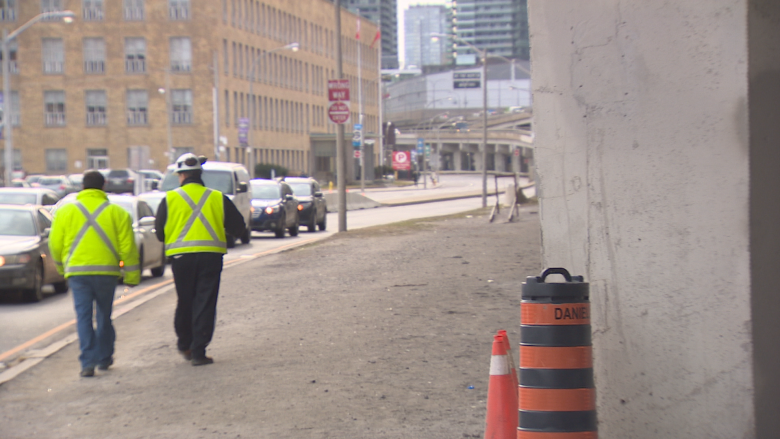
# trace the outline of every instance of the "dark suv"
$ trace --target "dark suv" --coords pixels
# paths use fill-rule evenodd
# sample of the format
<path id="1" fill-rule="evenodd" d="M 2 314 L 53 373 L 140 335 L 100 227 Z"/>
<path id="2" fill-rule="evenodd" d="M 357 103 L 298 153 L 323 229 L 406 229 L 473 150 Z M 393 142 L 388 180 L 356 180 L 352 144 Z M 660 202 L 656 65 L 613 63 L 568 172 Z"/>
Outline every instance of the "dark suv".
<path id="1" fill-rule="evenodd" d="M 136 172 L 129 169 L 111 169 L 106 178 L 105 191 L 111 193 L 115 193 L 119 194 L 124 193 L 134 193 L 135 183 L 138 178 Z"/>
<path id="2" fill-rule="evenodd" d="M 326 230 L 327 222 L 327 203 L 317 181 L 313 178 L 287 177 L 284 180 L 292 189 L 294 196 L 299 200 L 298 209 L 301 223 L 306 226 L 309 232 L 314 232 L 318 226 L 321 231 Z"/>
<path id="3" fill-rule="evenodd" d="M 252 230 L 257 231 L 273 231 L 277 238 L 284 238 L 286 228 L 291 236 L 298 236 L 299 220 L 298 201 L 294 196 L 291 187 L 283 181 L 262 179 L 250 179 L 251 190 L 252 218 L 251 222 Z"/>

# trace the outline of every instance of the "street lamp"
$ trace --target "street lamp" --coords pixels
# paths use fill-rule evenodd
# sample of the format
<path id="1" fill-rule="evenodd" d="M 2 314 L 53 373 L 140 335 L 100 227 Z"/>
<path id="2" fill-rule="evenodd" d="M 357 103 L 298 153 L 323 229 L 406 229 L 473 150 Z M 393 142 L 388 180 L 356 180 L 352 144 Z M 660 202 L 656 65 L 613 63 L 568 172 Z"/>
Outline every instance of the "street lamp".
<path id="1" fill-rule="evenodd" d="M 482 159 L 482 208 L 487 207 L 487 165 L 486 161 L 487 157 L 487 83 L 487 50 L 482 50 L 459 37 L 450 34 L 449 37 L 468 46 L 478 53 L 482 62 L 482 80 L 483 102 L 483 132 L 482 151 L 481 155 Z M 443 34 L 433 33 L 431 38 L 445 38 L 449 36 Z"/>
<path id="2" fill-rule="evenodd" d="M 269 54 L 272 53 L 283 50 L 290 50 L 294 52 L 298 51 L 300 46 L 298 42 L 294 42 L 262 53 L 253 61 L 249 76 L 250 85 L 249 86 L 249 94 L 250 98 L 253 97 L 253 84 L 255 80 L 255 71 L 259 61 Z M 251 140 L 252 125 L 256 118 L 256 105 L 248 105 L 251 109 L 250 121 L 247 132 L 247 143 L 249 147 L 249 157 L 248 157 L 250 164 L 253 160 L 253 150 Z M 250 175 L 255 179 L 255 167 L 250 165 Z"/>
<path id="3" fill-rule="evenodd" d="M 170 69 L 164 69 L 165 77 L 165 88 L 158 88 L 158 93 L 163 94 L 165 98 L 166 110 L 166 117 L 167 125 L 166 123 L 167 135 L 167 155 L 169 159 L 169 164 L 173 164 L 177 157 L 174 157 L 174 152 L 172 144 L 172 130 L 171 126 L 172 122 L 171 96 L 170 85 Z"/>
<path id="4" fill-rule="evenodd" d="M 2 49 L 3 96 L 3 133 L 5 137 L 4 156 L 5 161 L 4 178 L 5 187 L 10 187 L 11 185 L 13 166 L 13 151 L 11 114 L 10 69 L 10 42 L 16 38 L 20 33 L 39 21 L 59 18 L 66 23 L 71 23 L 76 16 L 74 12 L 68 10 L 64 11 L 47 12 L 39 14 L 9 34 L 7 30 L 3 30 Z"/>

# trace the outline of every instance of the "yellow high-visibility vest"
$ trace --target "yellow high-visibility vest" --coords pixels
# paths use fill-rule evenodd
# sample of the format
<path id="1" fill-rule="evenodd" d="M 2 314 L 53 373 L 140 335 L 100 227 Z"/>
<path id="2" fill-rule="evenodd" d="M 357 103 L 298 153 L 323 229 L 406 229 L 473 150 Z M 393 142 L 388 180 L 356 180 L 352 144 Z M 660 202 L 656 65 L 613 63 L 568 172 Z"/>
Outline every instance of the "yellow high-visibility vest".
<path id="1" fill-rule="evenodd" d="M 66 278 L 79 275 L 121 275 L 120 261 L 123 261 L 124 277 L 127 284 L 138 284 L 140 280 L 139 257 L 130 215 L 122 208 L 109 202 L 105 192 L 95 189 L 85 189 L 78 194 L 76 202 L 66 204 L 57 210 L 49 236 L 49 244 L 54 261 L 58 269 Z"/>
<path id="2" fill-rule="evenodd" d="M 166 255 L 170 256 L 178 254 L 201 252 L 220 253 L 225 254 L 227 250 L 224 222 L 224 206 L 222 193 L 195 183 L 191 183 L 177 189 L 169 191 L 166 196 L 167 216 L 164 232 L 165 238 Z"/>

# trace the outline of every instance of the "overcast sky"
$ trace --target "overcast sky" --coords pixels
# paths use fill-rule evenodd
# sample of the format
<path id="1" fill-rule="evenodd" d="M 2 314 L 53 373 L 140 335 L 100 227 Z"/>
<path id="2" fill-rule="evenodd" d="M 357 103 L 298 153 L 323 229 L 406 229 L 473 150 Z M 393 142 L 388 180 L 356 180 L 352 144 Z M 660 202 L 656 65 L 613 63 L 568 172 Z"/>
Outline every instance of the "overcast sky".
<path id="1" fill-rule="evenodd" d="M 398 52 L 400 65 L 403 65 L 405 56 L 404 25 L 404 11 L 411 5 L 439 5 L 449 3 L 445 0 L 397 0 L 397 10 L 398 32 Z"/>

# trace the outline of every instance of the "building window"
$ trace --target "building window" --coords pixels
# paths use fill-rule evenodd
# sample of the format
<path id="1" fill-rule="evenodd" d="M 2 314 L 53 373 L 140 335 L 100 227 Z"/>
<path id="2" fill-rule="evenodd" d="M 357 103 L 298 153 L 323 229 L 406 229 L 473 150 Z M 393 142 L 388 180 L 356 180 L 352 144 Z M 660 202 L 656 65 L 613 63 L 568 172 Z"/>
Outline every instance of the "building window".
<path id="1" fill-rule="evenodd" d="M 9 69 L 12 74 L 18 74 L 18 64 L 17 60 L 18 46 L 16 38 L 9 43 L 9 58 L 10 60 L 9 65 Z M 0 50 L 0 63 L 2 60 L 2 50 Z M 0 75 L 4 74 L 0 68 Z"/>
<path id="2" fill-rule="evenodd" d="M 109 169 L 109 160 L 107 152 L 107 149 L 87 149 L 87 169 Z"/>
<path id="3" fill-rule="evenodd" d="M 125 68 L 127 73 L 144 73 L 146 65 L 145 62 L 146 55 L 145 54 L 146 49 L 145 38 L 125 38 Z"/>
<path id="4" fill-rule="evenodd" d="M 44 91 L 45 115 L 45 126 L 64 126 L 66 121 L 65 116 L 65 91 Z"/>
<path id="5" fill-rule="evenodd" d="M 145 17 L 144 16 L 144 0 L 124 0 L 123 3 L 124 19 L 127 21 L 143 21 Z"/>
<path id="6" fill-rule="evenodd" d="M 103 21 L 104 9 L 103 0 L 83 0 L 83 17 L 84 21 Z"/>
<path id="7" fill-rule="evenodd" d="M 172 112 L 171 117 L 172 124 L 191 124 L 193 119 L 192 110 L 192 91 L 188 89 L 182 89 L 178 90 L 172 90 L 171 99 Z"/>
<path id="8" fill-rule="evenodd" d="M 84 72 L 90 74 L 100 74 L 105 73 L 105 65 L 106 51 L 105 40 L 101 38 L 85 38 L 83 41 L 84 65 Z"/>
<path id="9" fill-rule="evenodd" d="M 63 0 L 41 0 L 41 13 L 51 13 L 61 11 L 63 10 Z M 59 21 L 62 19 L 59 17 L 49 17 L 41 19 L 44 21 Z"/>
<path id="10" fill-rule="evenodd" d="M 14 21 L 16 18 L 16 6 L 17 0 L 0 0 L 0 21 Z"/>
<path id="11" fill-rule="evenodd" d="M 45 151 L 46 169 L 47 173 L 65 173 L 67 170 L 67 149 L 46 149 Z"/>
<path id="12" fill-rule="evenodd" d="M 171 70 L 175 72 L 189 72 L 191 69 L 191 43 L 189 37 L 176 37 L 170 39 L 170 52 Z"/>
<path id="13" fill-rule="evenodd" d="M 103 90 L 89 90 L 85 92 L 86 112 L 86 126 L 104 126 L 107 122 L 106 110 L 107 102 L 106 92 Z"/>
<path id="14" fill-rule="evenodd" d="M 190 0 L 169 0 L 169 18 L 172 20 L 188 20 L 190 17 Z"/>
<path id="15" fill-rule="evenodd" d="M 42 43 L 43 55 L 43 71 L 47 74 L 60 74 L 64 73 L 64 53 L 63 40 L 58 38 L 44 38 Z"/>
<path id="16" fill-rule="evenodd" d="M 127 117 L 128 125 L 146 125 L 148 122 L 148 95 L 146 90 L 127 90 Z"/>

